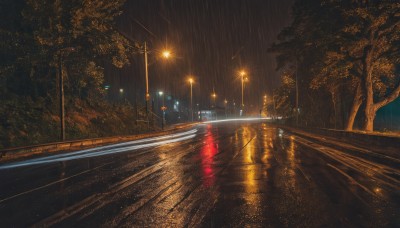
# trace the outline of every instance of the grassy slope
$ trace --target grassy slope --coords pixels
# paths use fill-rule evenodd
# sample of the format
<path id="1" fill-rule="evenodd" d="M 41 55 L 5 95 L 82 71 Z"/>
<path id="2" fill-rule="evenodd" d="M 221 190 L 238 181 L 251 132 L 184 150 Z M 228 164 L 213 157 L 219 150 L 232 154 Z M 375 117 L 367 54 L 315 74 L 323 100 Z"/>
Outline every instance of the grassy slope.
<path id="1" fill-rule="evenodd" d="M 24 99 L 13 100 L 11 101 L 2 101 L 0 108 L 0 149 L 11 147 L 21 146 L 45 143 L 58 141 L 60 128 L 59 123 L 58 108 L 48 103 L 44 100 L 33 102 L 29 99 L 23 100 Z M 67 140 L 90 138 L 109 136 L 124 135 L 134 134 L 144 132 L 148 130 L 147 126 L 142 123 L 136 124 L 135 117 L 135 113 L 133 107 L 127 104 L 112 105 L 105 102 L 90 103 L 79 100 L 74 100 L 66 104 L 66 134 Z"/>

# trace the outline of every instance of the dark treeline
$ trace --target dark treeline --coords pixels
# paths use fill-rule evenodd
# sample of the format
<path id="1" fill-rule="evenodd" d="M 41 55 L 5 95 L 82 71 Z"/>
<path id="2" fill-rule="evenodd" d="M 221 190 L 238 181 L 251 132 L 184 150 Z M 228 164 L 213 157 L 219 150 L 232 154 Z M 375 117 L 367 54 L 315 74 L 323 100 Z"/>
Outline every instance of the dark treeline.
<path id="1" fill-rule="evenodd" d="M 399 1 L 337 0 L 297 0 L 293 7 L 293 23 L 279 34 L 278 40 L 269 51 L 277 53 L 278 68 L 283 70 L 282 86 L 274 92 L 277 111 L 282 115 L 296 117 L 296 81 L 298 89 L 299 124 L 305 126 L 332 127 L 352 130 L 356 123 L 360 123 L 360 129 L 367 131 L 374 131 L 374 121 L 377 111 L 395 100 L 400 94 L 400 78 L 399 74 L 400 52 L 400 5 Z"/>
<path id="2" fill-rule="evenodd" d="M 136 45 L 129 42 L 115 29 L 115 20 L 121 13 L 121 9 L 125 0 L 104 1 L 100 0 L 2 0 L 0 6 L 0 148 L 14 146 L 57 141 L 59 137 L 59 85 L 60 73 L 64 77 L 64 82 L 67 134 L 67 139 L 94 137 L 117 134 L 130 134 L 137 131 L 141 126 L 134 125 L 134 108 L 128 104 L 110 104 L 105 101 L 106 92 L 103 87 L 104 69 L 104 64 L 111 64 L 117 68 L 121 68 L 128 64 L 130 56 L 137 51 Z"/>

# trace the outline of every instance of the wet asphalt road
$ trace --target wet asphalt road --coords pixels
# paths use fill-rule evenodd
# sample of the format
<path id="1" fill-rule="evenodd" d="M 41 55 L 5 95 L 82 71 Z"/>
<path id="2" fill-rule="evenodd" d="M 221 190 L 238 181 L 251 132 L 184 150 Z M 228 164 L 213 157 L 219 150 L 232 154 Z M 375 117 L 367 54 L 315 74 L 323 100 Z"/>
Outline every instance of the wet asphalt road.
<path id="1" fill-rule="evenodd" d="M 196 133 L 176 137 L 177 141 L 157 138 L 150 147 L 128 147 L 120 144 L 121 151 L 111 147 L 95 151 L 99 156 L 85 157 L 88 153 L 79 153 L 73 161 L 66 157 L 58 157 L 54 162 L 40 163 L 44 160 L 36 160 L 37 164 L 12 168 L 0 169 L 0 227 L 50 226 L 65 227 L 185 227 L 385 227 L 400 227 L 400 161 L 392 158 L 387 161 L 362 158 L 346 152 L 276 128 L 264 123 L 245 123 L 231 122 L 198 126 Z"/>

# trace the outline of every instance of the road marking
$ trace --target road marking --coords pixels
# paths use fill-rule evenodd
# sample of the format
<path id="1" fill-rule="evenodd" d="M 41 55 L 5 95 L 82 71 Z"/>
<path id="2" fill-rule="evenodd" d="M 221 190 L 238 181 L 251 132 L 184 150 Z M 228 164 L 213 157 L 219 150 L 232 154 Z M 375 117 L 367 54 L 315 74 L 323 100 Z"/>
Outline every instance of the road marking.
<path id="1" fill-rule="evenodd" d="M 113 162 L 109 162 L 102 165 L 89 170 L 84 171 L 68 177 L 55 181 L 50 183 L 33 189 L 17 194 L 0 200 L 0 203 L 2 203 L 9 200 L 26 194 L 42 189 L 53 185 L 67 180 L 83 174 L 90 172 L 105 166 L 112 163 Z"/>

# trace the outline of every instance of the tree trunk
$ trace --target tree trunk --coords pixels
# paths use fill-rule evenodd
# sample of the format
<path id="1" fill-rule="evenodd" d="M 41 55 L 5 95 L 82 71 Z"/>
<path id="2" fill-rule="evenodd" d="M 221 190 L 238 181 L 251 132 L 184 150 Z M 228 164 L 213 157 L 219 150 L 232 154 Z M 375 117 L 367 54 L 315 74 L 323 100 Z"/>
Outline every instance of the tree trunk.
<path id="1" fill-rule="evenodd" d="M 334 112 L 334 129 L 337 129 L 337 115 L 336 100 L 335 94 L 334 92 L 330 95 L 332 95 L 332 99 Z"/>
<path id="2" fill-rule="evenodd" d="M 366 100 L 365 113 L 364 111 L 365 116 L 364 121 L 363 130 L 367 131 L 371 131 L 375 130 L 373 125 L 375 117 L 376 111 L 374 107 L 374 101 L 373 97 L 374 95 L 373 91 L 372 78 L 372 71 L 370 68 L 365 79 L 365 92 Z"/>
<path id="3" fill-rule="evenodd" d="M 376 110 L 374 110 L 374 94 L 373 90 L 372 71 L 373 71 L 372 66 L 372 47 L 370 47 L 372 46 L 366 47 L 364 51 L 362 80 L 364 88 L 364 92 L 366 99 L 364 115 L 364 121 L 363 130 L 368 131 L 373 131 L 373 123 L 375 118 L 375 114 Z"/>
<path id="4" fill-rule="evenodd" d="M 348 131 L 352 131 L 353 129 L 354 124 L 356 116 L 360 107 L 362 103 L 362 93 L 361 86 L 362 85 L 358 84 L 355 95 L 354 96 L 353 103 L 350 111 L 349 116 L 347 120 L 345 130 Z"/>
<path id="5" fill-rule="evenodd" d="M 374 125 L 373 125 L 375 117 L 375 112 L 372 110 L 371 109 L 373 108 L 369 108 L 368 111 L 366 108 L 365 113 L 365 120 L 363 128 L 363 130 L 370 132 L 372 132 L 374 129 Z"/>

